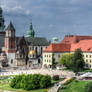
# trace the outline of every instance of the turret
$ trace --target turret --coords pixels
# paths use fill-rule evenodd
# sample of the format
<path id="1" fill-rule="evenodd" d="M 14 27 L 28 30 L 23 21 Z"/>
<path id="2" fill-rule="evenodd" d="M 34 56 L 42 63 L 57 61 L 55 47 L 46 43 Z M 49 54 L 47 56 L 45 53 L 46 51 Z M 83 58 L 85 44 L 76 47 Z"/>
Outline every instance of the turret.
<path id="1" fill-rule="evenodd" d="M 26 38 L 27 37 L 35 37 L 35 33 L 33 28 L 32 21 L 30 24 L 30 28 L 27 32 Z"/>

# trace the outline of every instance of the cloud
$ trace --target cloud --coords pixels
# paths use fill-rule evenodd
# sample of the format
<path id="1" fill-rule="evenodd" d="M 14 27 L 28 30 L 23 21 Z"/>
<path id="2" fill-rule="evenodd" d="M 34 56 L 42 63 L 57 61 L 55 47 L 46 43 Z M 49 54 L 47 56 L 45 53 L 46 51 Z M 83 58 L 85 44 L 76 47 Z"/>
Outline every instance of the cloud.
<path id="1" fill-rule="evenodd" d="M 3 9 L 7 20 L 10 19 L 8 20 L 12 19 L 14 21 L 15 27 L 18 29 L 16 30 L 21 30 L 17 33 L 20 34 L 29 28 L 30 18 L 31 20 L 31 14 L 32 16 L 34 28 L 36 31 L 38 35 L 43 36 L 48 36 L 48 38 L 51 38 L 52 36 L 52 34 L 59 37 L 59 38 L 63 35 L 67 33 L 75 33 L 84 34 L 82 33 L 88 34 L 90 33 L 92 22 L 92 0 L 0 0 L 1 1 L 1 5 Z"/>
<path id="2" fill-rule="evenodd" d="M 14 13 L 19 14 L 30 15 L 31 13 L 29 10 L 25 9 L 22 5 L 17 2 L 17 0 L 14 1 L 10 0 L 11 1 L 7 0 L 3 0 L 5 1 L 2 1 L 1 6 L 3 9 L 5 13 L 9 13 L 13 14 L 11 13 L 16 14 Z M 9 2 L 8 3 L 8 1 L 9 1 Z"/>

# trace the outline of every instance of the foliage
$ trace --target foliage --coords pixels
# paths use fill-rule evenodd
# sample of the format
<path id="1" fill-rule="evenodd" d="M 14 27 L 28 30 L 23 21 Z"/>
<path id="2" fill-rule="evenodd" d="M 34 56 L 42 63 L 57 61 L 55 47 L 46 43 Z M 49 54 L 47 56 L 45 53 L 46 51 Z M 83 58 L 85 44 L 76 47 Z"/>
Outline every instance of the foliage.
<path id="1" fill-rule="evenodd" d="M 16 88 L 17 89 L 22 88 L 26 90 L 31 90 L 35 89 L 46 88 L 50 86 L 51 86 L 51 77 L 48 75 L 34 74 L 35 75 L 28 74 L 30 75 L 20 75 L 16 76 L 11 80 L 10 85 L 12 88 Z"/>
<path id="2" fill-rule="evenodd" d="M 74 55 L 72 61 L 72 70 L 77 73 L 78 72 L 84 69 L 84 65 L 85 65 L 83 57 L 83 53 L 82 53 L 81 49 L 76 49 L 74 53 Z"/>
<path id="3" fill-rule="evenodd" d="M 67 67 L 67 68 L 71 68 L 72 62 L 73 54 L 66 53 L 62 55 L 59 61 L 60 63 L 61 64 Z"/>
<path id="4" fill-rule="evenodd" d="M 86 84 L 85 88 L 85 92 L 92 92 L 92 82 L 90 82 Z"/>
<path id="5" fill-rule="evenodd" d="M 83 53 L 82 53 L 81 49 L 76 49 L 74 53 L 75 54 L 63 54 L 60 59 L 59 61 L 61 65 L 62 64 L 67 67 L 67 68 L 72 70 L 77 73 L 78 72 L 83 70 L 85 65 L 83 57 Z"/>
<path id="6" fill-rule="evenodd" d="M 40 84 L 40 88 L 46 88 L 50 86 L 51 86 L 51 77 L 48 75 L 44 76 L 41 78 Z"/>
<path id="7" fill-rule="evenodd" d="M 59 80 L 59 75 L 54 75 L 53 78 L 53 80 L 56 80 L 54 81 Z"/>
<path id="8" fill-rule="evenodd" d="M 54 57 L 54 53 L 52 56 L 52 63 L 51 67 L 52 69 L 56 68 L 55 58 Z"/>

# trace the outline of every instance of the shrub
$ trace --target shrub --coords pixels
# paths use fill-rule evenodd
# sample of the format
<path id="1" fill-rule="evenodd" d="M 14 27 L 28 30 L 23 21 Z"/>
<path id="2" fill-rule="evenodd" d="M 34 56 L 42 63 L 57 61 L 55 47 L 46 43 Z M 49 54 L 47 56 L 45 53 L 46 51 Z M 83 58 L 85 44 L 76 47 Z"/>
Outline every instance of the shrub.
<path id="1" fill-rule="evenodd" d="M 92 82 L 88 82 L 90 83 L 86 84 L 85 88 L 85 92 L 92 92 Z"/>
<path id="2" fill-rule="evenodd" d="M 53 78 L 53 80 L 59 80 L 59 75 L 54 75 Z"/>
<path id="3" fill-rule="evenodd" d="M 30 90 L 42 88 L 46 88 L 50 86 L 51 86 L 51 77 L 48 75 L 34 74 L 35 75 L 28 74 L 30 75 L 20 75 L 16 76 L 11 80 L 10 85 L 12 88 L 18 88 L 16 89 L 21 88 L 22 88 L 26 90 Z"/>
<path id="4" fill-rule="evenodd" d="M 40 82 L 40 88 L 46 88 L 50 86 L 51 86 L 51 77 L 47 75 L 45 76 L 43 76 Z"/>
<path id="5" fill-rule="evenodd" d="M 11 80 L 10 85 L 12 88 L 17 88 L 15 89 L 21 88 L 21 85 L 22 75 L 18 75 L 20 76 L 16 76 Z"/>

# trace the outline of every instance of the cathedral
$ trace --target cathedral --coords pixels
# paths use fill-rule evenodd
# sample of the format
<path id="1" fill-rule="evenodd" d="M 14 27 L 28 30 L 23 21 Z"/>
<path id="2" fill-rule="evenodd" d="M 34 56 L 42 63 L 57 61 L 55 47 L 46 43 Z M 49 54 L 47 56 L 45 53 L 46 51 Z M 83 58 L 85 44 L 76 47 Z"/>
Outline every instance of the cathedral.
<path id="1" fill-rule="evenodd" d="M 33 28 L 32 21 L 31 21 L 29 29 L 27 32 L 26 36 L 23 35 L 22 37 L 17 37 L 16 34 L 16 29 L 15 29 L 13 24 L 12 23 L 11 21 L 7 28 L 5 27 L 4 22 L 5 22 L 4 20 L 2 8 L 0 8 L 0 58 L 3 57 L 6 57 L 7 59 L 7 60 L 5 59 L 4 61 L 4 58 L 2 59 L 0 59 L 1 61 L 0 62 L 3 62 L 3 64 L 6 64 L 11 67 L 15 67 L 26 66 L 31 67 L 29 66 L 34 65 L 41 64 L 42 58 L 42 53 L 45 48 L 47 48 L 47 47 L 50 43 L 48 42 L 46 38 L 41 37 L 37 37 L 35 36 L 35 32 Z"/>

